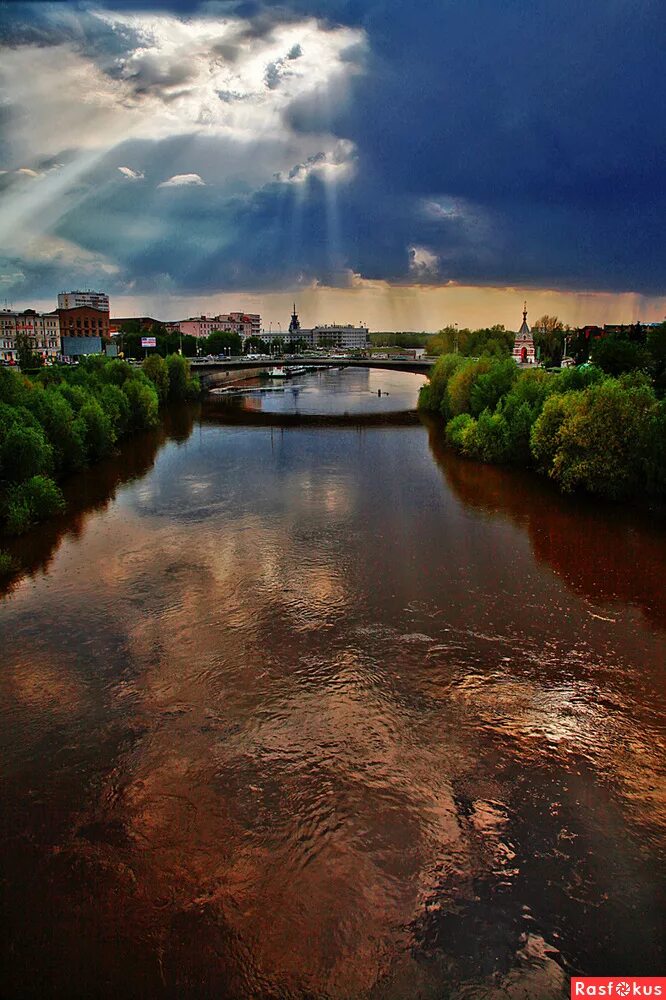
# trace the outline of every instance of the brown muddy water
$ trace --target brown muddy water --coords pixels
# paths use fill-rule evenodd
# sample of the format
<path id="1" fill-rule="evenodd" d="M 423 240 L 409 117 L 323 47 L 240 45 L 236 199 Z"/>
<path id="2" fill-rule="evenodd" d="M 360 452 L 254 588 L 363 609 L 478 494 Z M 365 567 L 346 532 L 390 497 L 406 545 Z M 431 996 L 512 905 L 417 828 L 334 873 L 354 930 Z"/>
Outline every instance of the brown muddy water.
<path id="1" fill-rule="evenodd" d="M 420 377 L 353 370 L 302 379 L 298 392 L 252 393 L 171 414 L 158 431 L 127 443 L 118 457 L 68 481 L 69 513 L 13 546 L 28 572 L 13 582 L 0 605 L 0 737 L 2 745 L 1 997 L 367 998 L 371 1000 L 564 997 L 570 974 L 659 975 L 666 969 L 665 876 L 666 530 L 646 516 L 558 495 L 535 476 L 465 462 L 445 451 L 438 431 L 410 419 Z"/>

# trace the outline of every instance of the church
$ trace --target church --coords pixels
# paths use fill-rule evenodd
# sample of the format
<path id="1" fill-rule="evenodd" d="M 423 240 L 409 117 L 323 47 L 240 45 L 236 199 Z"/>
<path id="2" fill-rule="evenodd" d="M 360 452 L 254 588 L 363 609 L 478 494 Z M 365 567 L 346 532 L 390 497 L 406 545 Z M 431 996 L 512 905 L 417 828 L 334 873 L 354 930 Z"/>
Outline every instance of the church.
<path id="1" fill-rule="evenodd" d="M 523 322 L 521 327 L 515 338 L 512 356 L 519 365 L 536 364 L 536 359 L 534 343 L 531 331 L 527 323 L 527 306 L 525 301 L 523 313 Z"/>

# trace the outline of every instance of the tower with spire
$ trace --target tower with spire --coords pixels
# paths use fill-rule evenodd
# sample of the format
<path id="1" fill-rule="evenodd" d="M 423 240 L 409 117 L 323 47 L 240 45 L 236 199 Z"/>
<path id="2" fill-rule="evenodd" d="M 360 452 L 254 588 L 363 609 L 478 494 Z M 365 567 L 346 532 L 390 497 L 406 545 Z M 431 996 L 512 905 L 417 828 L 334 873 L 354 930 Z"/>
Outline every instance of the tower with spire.
<path id="1" fill-rule="evenodd" d="M 296 310 L 296 306 L 293 302 L 293 310 L 289 326 L 289 333 L 293 340 L 297 336 L 300 330 L 300 322 Z"/>
<path id="2" fill-rule="evenodd" d="M 536 364 L 536 356 L 534 343 L 531 331 L 527 323 L 527 305 L 525 301 L 523 312 L 523 321 L 519 331 L 516 335 L 512 355 L 517 364 L 522 365 L 532 365 Z"/>

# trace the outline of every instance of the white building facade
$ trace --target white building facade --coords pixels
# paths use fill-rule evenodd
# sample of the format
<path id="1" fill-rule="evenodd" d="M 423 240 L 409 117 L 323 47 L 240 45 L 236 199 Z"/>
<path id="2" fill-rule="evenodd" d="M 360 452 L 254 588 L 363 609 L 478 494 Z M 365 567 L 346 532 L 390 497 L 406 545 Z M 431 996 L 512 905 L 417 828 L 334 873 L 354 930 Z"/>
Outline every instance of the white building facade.
<path id="1" fill-rule="evenodd" d="M 357 327 L 352 325 L 328 324 L 317 326 L 311 329 L 300 329 L 295 333 L 294 338 L 304 341 L 308 347 L 319 347 L 334 350 L 365 350 L 369 344 L 369 330 L 361 326 Z"/>
<path id="2" fill-rule="evenodd" d="M 81 291 L 62 292 L 58 294 L 58 309 L 67 309 L 90 308 L 109 313 L 109 298 L 106 293 L 87 290 Z"/>
<path id="3" fill-rule="evenodd" d="M 0 360 L 8 362 L 16 362 L 18 358 L 17 337 L 23 336 L 27 338 L 31 350 L 45 358 L 55 358 L 60 350 L 60 328 L 58 312 L 40 313 L 29 309 L 22 312 L 7 310 L 0 311 Z"/>

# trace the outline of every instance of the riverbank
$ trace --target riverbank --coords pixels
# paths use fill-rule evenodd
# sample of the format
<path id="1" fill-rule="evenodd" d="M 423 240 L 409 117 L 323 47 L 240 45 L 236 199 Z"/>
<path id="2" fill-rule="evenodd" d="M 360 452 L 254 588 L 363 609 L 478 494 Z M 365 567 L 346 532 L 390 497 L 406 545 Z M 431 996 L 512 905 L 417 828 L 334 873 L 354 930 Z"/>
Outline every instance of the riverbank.
<path id="1" fill-rule="evenodd" d="M 650 376 L 637 371 L 614 379 L 592 365 L 550 373 L 543 369 L 521 370 L 512 359 L 472 359 L 446 354 L 439 359 L 419 397 L 419 409 L 444 420 L 447 444 L 461 455 L 488 463 L 514 465 L 529 468 L 549 477 L 562 492 L 580 491 L 617 500 L 641 500 L 662 511 L 666 505 L 666 400 L 658 398 Z"/>
<path id="2" fill-rule="evenodd" d="M 192 377 L 189 364 L 184 358 L 175 355 L 165 359 L 150 356 L 139 369 L 121 360 L 96 356 L 82 359 L 76 368 L 62 367 L 45 369 L 29 377 L 5 368 L 0 369 L 0 537 L 24 534 L 32 525 L 64 512 L 65 502 L 60 483 L 70 474 L 113 454 L 118 441 L 158 425 L 160 408 L 199 396 L 198 381 Z M 0 573 L 12 573 L 14 566 L 6 554 L 0 561 Z"/>

